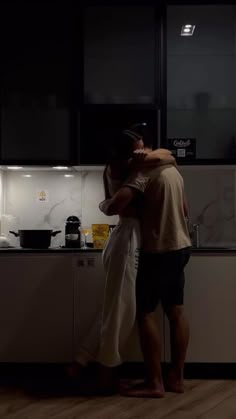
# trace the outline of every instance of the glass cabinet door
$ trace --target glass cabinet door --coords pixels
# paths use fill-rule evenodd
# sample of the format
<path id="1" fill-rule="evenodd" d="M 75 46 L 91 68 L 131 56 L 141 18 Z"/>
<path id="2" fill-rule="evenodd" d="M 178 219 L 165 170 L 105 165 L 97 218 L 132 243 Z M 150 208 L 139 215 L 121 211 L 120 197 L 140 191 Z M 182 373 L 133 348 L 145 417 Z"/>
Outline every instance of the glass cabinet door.
<path id="1" fill-rule="evenodd" d="M 210 159 L 236 159 L 236 45 L 236 6 L 230 5 L 197 5 L 187 6 L 183 5 L 175 6 L 169 5 L 167 11 L 167 135 L 170 147 L 178 154 L 179 160 Z"/>
<path id="2" fill-rule="evenodd" d="M 84 93 L 85 103 L 102 103 L 141 104 L 154 103 L 155 71 L 154 61 L 155 53 L 155 8 L 152 6 L 100 6 L 86 8 L 84 26 L 85 30 L 84 49 Z"/>
<path id="3" fill-rule="evenodd" d="M 83 141 L 80 142 L 78 160 L 82 164 L 87 165 L 91 164 L 93 165 L 106 164 L 111 158 L 112 149 L 115 143 L 119 140 L 122 130 L 129 128 L 135 124 L 145 123 L 145 137 L 146 145 L 149 146 L 155 144 L 157 136 L 157 114 L 155 110 L 128 110 L 121 106 L 122 107 L 108 107 L 107 109 L 103 109 L 100 107 L 89 107 L 89 109 L 84 109 L 80 115 L 80 134 Z"/>

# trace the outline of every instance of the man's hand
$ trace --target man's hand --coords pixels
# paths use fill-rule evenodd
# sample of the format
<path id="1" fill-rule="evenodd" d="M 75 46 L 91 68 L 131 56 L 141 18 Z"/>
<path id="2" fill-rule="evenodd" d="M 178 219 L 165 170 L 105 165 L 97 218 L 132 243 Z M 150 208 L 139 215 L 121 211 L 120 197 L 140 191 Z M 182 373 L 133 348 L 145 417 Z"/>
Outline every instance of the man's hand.
<path id="1" fill-rule="evenodd" d="M 138 193 L 138 191 L 134 189 L 127 186 L 123 186 L 125 187 L 120 188 L 116 194 L 110 199 L 102 201 L 99 205 L 99 209 L 106 215 L 110 216 L 112 215 L 121 214 L 122 212 L 136 196 Z"/>

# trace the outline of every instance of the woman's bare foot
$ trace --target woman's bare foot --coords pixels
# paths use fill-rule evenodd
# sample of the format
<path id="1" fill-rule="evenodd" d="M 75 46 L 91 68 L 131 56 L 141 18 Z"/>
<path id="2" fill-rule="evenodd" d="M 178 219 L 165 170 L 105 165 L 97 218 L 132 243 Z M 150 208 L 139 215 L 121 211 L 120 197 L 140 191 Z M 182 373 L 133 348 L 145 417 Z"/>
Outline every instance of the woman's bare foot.
<path id="1" fill-rule="evenodd" d="M 140 383 L 139 383 L 121 392 L 122 395 L 129 397 L 151 398 L 163 398 L 165 395 L 165 390 L 163 384 L 159 384 L 149 383 L 145 381 Z"/>

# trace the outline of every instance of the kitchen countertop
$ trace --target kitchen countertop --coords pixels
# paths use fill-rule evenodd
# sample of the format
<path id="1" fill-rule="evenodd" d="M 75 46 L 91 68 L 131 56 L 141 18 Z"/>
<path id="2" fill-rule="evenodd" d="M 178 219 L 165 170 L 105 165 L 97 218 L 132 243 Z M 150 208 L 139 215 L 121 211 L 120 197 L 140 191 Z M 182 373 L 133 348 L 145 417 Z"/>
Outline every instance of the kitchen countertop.
<path id="1" fill-rule="evenodd" d="M 86 253 L 91 252 L 95 253 L 98 252 L 102 252 L 103 249 L 98 249 L 90 248 L 86 249 L 80 248 L 65 248 L 59 247 L 43 249 L 22 248 L 20 247 L 11 247 L 7 248 L 0 248 L 0 253 Z"/>
<path id="2" fill-rule="evenodd" d="M 192 248 L 192 254 L 207 253 L 212 253 L 216 254 L 223 253 L 223 254 L 230 253 L 236 253 L 236 247 L 214 247 L 208 246 L 210 247 L 205 246 L 207 247 Z"/>
<path id="3" fill-rule="evenodd" d="M 56 253 L 75 253 L 102 252 L 103 249 L 98 249 L 90 248 L 86 249 L 80 248 L 69 248 L 57 247 L 53 247 L 46 249 L 38 249 L 15 247 L 10 247 L 8 248 L 0 248 L 0 253 Z M 211 246 L 207 247 L 192 248 L 192 254 L 197 254 L 201 253 L 206 254 L 229 254 L 236 253 L 236 247 L 209 247 Z"/>

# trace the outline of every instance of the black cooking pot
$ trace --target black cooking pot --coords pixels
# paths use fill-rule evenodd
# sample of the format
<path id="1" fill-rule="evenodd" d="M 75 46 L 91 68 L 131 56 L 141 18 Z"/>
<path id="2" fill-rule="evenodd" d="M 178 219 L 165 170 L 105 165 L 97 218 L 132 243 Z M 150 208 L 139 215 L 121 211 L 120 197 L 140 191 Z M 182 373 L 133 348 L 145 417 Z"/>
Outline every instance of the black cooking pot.
<path id="1" fill-rule="evenodd" d="M 20 240 L 20 246 L 23 248 L 32 248 L 37 249 L 48 248 L 50 245 L 51 241 L 51 237 L 53 237 L 62 231 L 44 230 L 18 230 L 18 232 L 17 233 L 13 231 L 9 231 L 9 233 L 11 233 L 17 237 L 19 236 Z"/>

